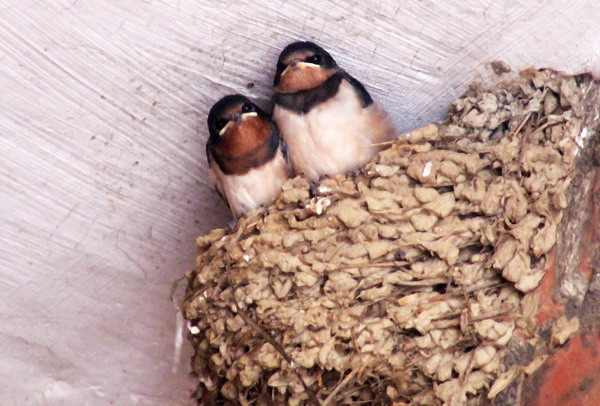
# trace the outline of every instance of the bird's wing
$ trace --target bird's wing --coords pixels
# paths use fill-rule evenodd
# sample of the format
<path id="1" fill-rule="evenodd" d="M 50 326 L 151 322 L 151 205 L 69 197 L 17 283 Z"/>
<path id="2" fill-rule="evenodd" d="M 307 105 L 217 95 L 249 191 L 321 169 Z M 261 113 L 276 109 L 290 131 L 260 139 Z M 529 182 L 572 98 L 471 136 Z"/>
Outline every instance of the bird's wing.
<path id="1" fill-rule="evenodd" d="M 347 73 L 347 72 L 343 71 L 342 75 L 344 79 L 348 81 L 352 86 L 359 97 L 362 103 L 364 108 L 365 108 L 373 104 L 373 100 L 368 92 L 362 83 Z"/>
<path id="2" fill-rule="evenodd" d="M 220 178 L 216 173 L 214 166 L 217 165 L 212 156 L 209 146 L 207 142 L 206 149 L 206 154 L 207 160 L 211 175 L 213 179 L 215 186 L 215 190 L 220 197 L 230 209 L 229 203 L 223 191 L 222 181 Z"/>

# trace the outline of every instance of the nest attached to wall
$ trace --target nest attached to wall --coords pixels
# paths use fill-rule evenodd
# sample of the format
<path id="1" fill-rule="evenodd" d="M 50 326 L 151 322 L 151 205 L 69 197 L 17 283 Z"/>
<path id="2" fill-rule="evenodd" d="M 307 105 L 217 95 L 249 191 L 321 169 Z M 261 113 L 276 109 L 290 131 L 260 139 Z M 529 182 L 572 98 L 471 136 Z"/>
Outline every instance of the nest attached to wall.
<path id="1" fill-rule="evenodd" d="M 375 405 L 476 405 L 493 398 L 515 378 L 504 359 L 513 336 L 532 340 L 537 334 L 533 318 L 537 310 L 535 296 L 526 294 L 537 287 L 547 267 L 547 253 L 555 244 L 580 143 L 594 129 L 587 125 L 586 96 L 595 83 L 587 76 L 565 76 L 549 70 L 527 70 L 514 80 L 486 89 L 476 84 L 452 104 L 447 120 L 403 135 L 361 170 L 312 185 L 298 177 L 287 182 L 277 201 L 266 209 L 258 209 L 243 216 L 232 229 L 218 229 L 198 239 L 197 268 L 187 273 L 188 286 L 182 307 L 195 353 L 191 364 L 200 381 L 199 397 L 204 404 Z M 568 338 L 572 325 L 559 329 Z"/>

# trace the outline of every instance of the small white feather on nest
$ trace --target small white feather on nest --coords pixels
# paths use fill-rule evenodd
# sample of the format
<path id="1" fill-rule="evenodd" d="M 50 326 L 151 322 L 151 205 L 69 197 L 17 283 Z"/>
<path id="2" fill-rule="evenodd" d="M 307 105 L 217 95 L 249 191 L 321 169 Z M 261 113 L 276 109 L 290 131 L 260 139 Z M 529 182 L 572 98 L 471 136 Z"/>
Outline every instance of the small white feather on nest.
<path id="1" fill-rule="evenodd" d="M 532 318 L 537 306 L 531 293 L 545 273 L 548 251 L 554 246 L 574 168 L 578 136 L 596 131 L 586 124 L 585 96 L 598 86 L 587 77 L 564 76 L 549 70 L 529 70 L 513 81 L 486 90 L 474 85 L 452 105 L 447 120 L 403 135 L 358 172 L 325 180 L 314 188 L 301 178 L 290 179 L 274 205 L 245 214 L 233 229 L 218 229 L 198 239 L 199 254 L 196 268 L 187 274 L 188 286 L 182 309 L 191 329 L 189 336 L 194 348 L 193 368 L 199 379 L 202 398 L 205 404 L 374 405 L 474 405 L 504 389 L 516 375 L 503 361 L 507 347 L 516 330 L 532 337 L 535 327 Z"/>

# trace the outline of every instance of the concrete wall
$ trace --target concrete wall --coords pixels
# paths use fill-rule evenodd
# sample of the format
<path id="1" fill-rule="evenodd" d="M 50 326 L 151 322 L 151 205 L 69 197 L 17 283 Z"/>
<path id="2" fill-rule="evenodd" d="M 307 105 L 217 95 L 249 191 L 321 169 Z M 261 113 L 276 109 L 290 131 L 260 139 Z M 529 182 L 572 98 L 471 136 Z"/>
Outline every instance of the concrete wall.
<path id="1" fill-rule="evenodd" d="M 441 118 L 450 101 L 493 60 L 503 60 L 517 69 L 531 65 L 547 66 L 574 72 L 600 68 L 600 7 L 595 0 L 516 1 L 508 0 L 304 1 L 128 0 L 0 0 L 0 404 L 7 405 L 186 405 L 194 383 L 187 375 L 189 350 L 185 345 L 179 365 L 174 364 L 175 309 L 169 300 L 170 283 L 195 263 L 194 237 L 229 222 L 228 213 L 208 182 L 204 151 L 206 113 L 213 102 L 226 93 L 243 92 L 265 105 L 268 101 L 275 60 L 282 46 L 296 39 L 311 39 L 320 43 L 388 109 L 400 129 L 407 129 Z"/>

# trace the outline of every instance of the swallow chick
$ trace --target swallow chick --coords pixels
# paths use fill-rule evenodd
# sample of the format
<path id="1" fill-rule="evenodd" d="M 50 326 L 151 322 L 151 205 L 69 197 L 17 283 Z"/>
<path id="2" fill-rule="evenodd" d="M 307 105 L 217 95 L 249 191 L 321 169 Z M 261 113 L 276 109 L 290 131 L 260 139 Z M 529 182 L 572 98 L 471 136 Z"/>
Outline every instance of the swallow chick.
<path id="1" fill-rule="evenodd" d="M 289 159 L 295 173 L 303 176 L 312 181 L 318 180 L 321 176 L 342 174 L 365 164 L 382 148 L 381 144 L 393 138 L 395 134 L 393 124 L 384 110 L 374 102 L 364 86 L 340 67 L 328 52 L 313 42 L 295 42 L 284 48 L 279 57 L 274 80 L 273 119 L 276 123 L 287 146 Z"/>
<path id="2" fill-rule="evenodd" d="M 243 95 L 228 95 L 219 100 L 210 110 L 207 121 L 209 133 L 206 149 L 208 163 L 215 180 L 217 190 L 228 204 L 234 216 L 238 217 L 245 212 L 273 201 L 280 192 L 282 184 L 289 178 L 290 172 L 284 153 L 283 142 L 275 124 L 268 115 Z"/>

